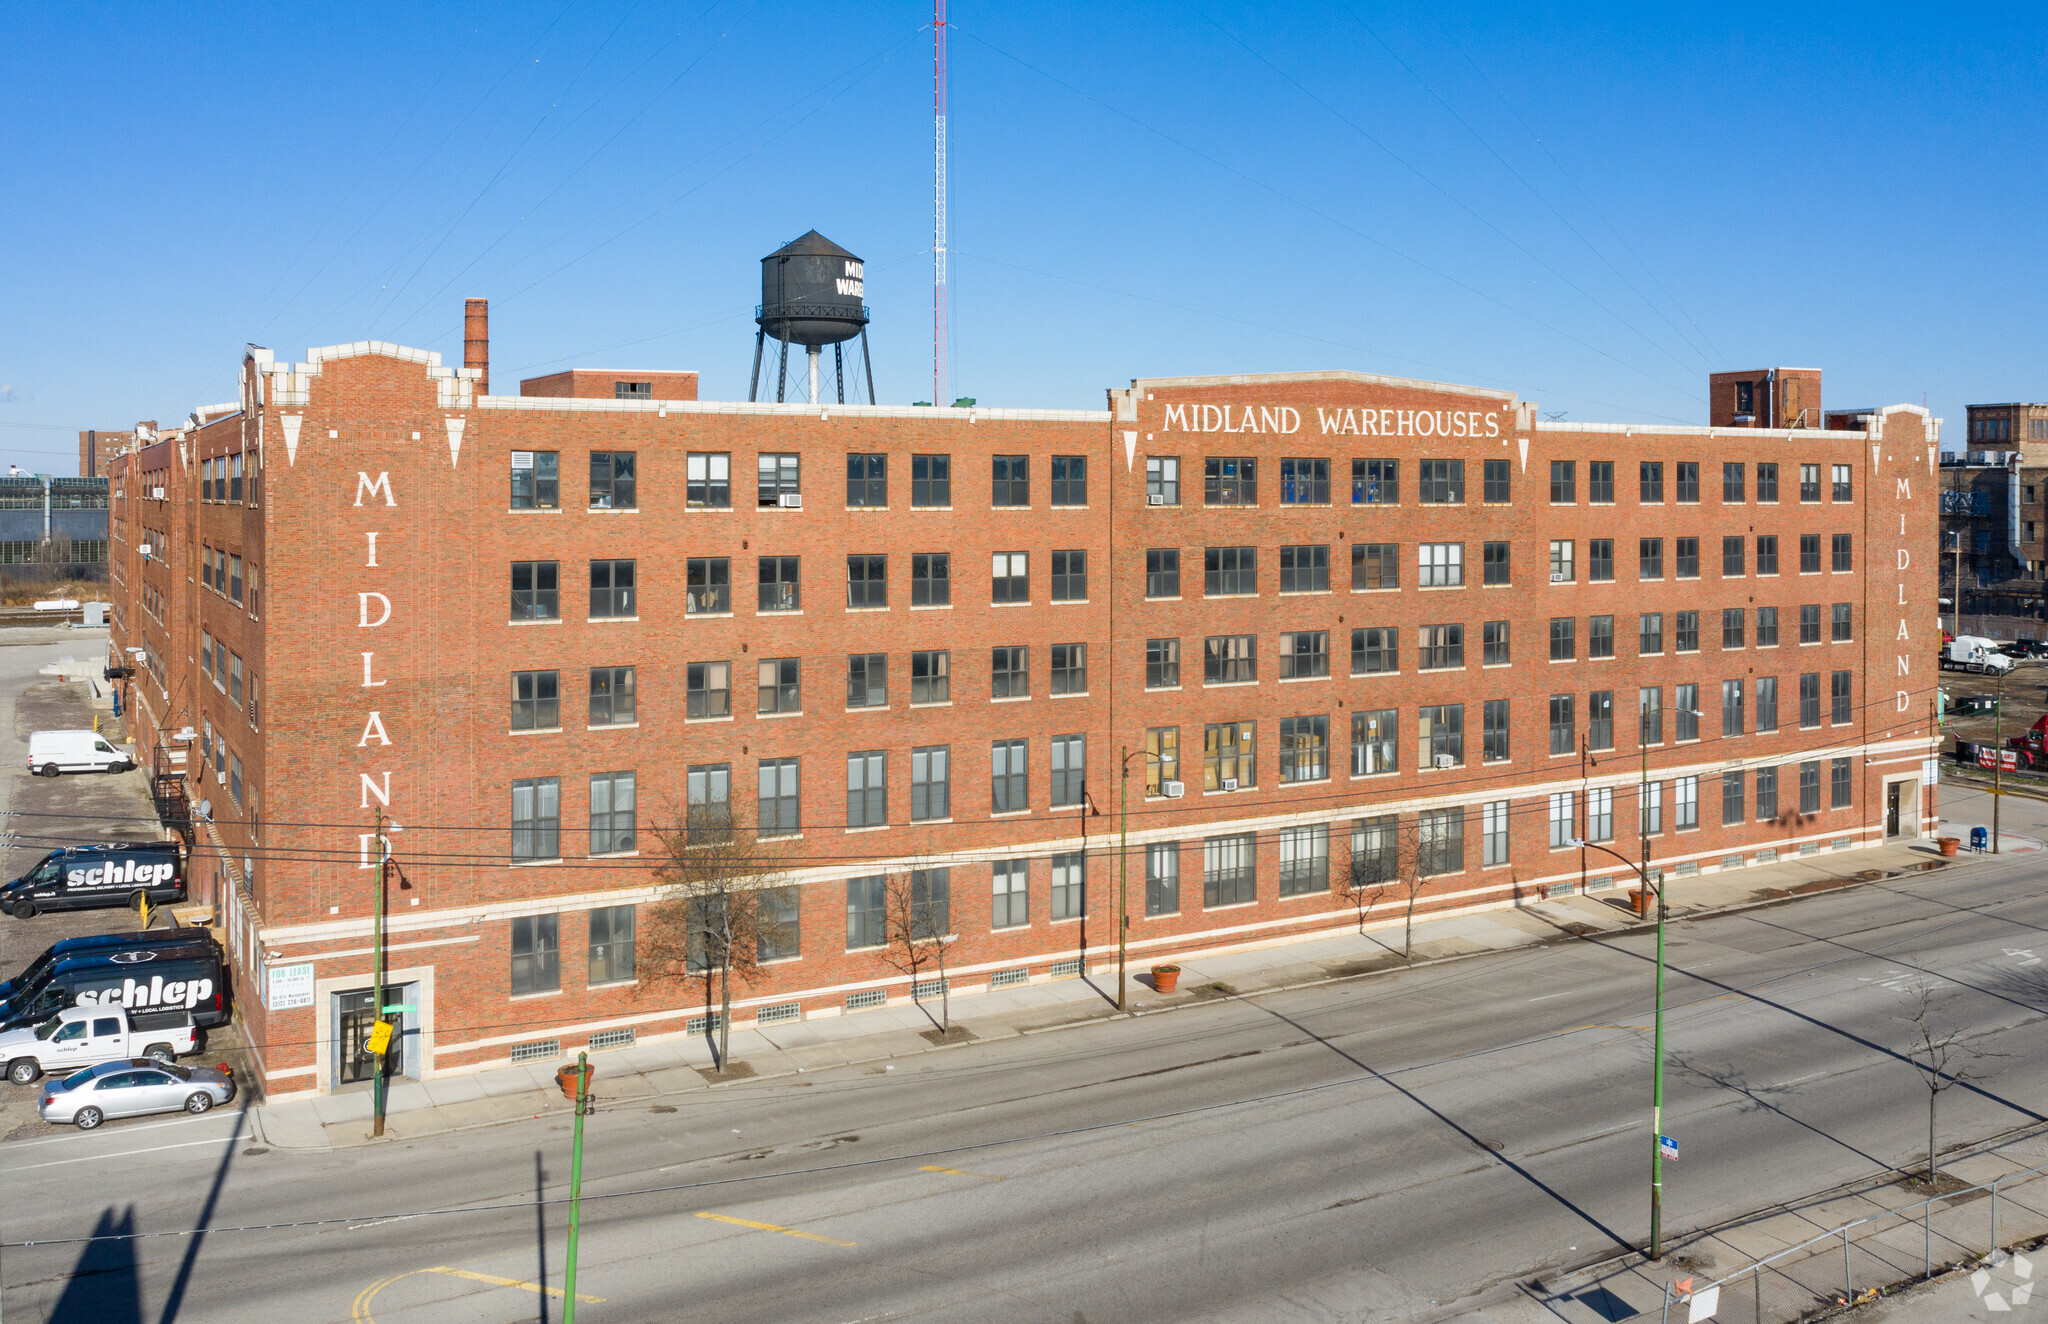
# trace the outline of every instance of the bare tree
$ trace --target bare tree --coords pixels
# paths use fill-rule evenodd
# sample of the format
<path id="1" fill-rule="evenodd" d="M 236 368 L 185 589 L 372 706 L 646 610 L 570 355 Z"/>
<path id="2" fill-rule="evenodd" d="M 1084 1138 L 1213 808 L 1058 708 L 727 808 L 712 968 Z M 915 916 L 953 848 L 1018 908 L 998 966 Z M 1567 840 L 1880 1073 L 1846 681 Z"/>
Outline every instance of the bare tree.
<path id="1" fill-rule="evenodd" d="M 1938 1014 L 1941 1009 L 1930 989 L 1922 988 L 1916 994 L 1912 1010 L 1902 1020 L 1911 1027 L 1909 1052 L 1928 1092 L 1928 1161 L 1926 1179 L 1931 1186 L 1939 1177 L 1936 1112 L 1939 1095 L 1954 1086 L 1983 1076 L 1975 1063 L 2006 1055 L 1967 1043 L 1960 1028 L 1942 1022 Z"/>
<path id="2" fill-rule="evenodd" d="M 921 868 L 891 877 L 886 884 L 885 911 L 886 960 L 912 980 L 913 1001 L 923 1008 L 916 991 L 924 971 L 935 971 L 941 992 L 942 1017 L 935 1024 L 942 1036 L 950 1034 L 950 996 L 946 968 L 947 956 L 955 940 L 951 932 L 949 870 L 942 868 Z"/>
<path id="3" fill-rule="evenodd" d="M 1368 911 L 1391 895 L 1403 903 L 1404 936 L 1402 954 L 1404 960 L 1412 959 L 1413 921 L 1426 878 L 1437 871 L 1435 844 L 1424 836 L 1421 820 L 1389 815 L 1359 821 L 1355 828 L 1349 868 L 1337 888 L 1356 911 L 1361 934 Z"/>
<path id="4" fill-rule="evenodd" d="M 740 823 L 722 806 L 695 805 L 683 815 L 679 826 L 654 829 L 664 859 L 655 876 L 662 895 L 650 908 L 639 944 L 641 959 L 655 979 L 703 980 L 707 1024 L 715 1026 L 715 1067 L 727 1070 L 733 981 L 749 986 L 760 977 L 763 957 L 787 943 L 789 927 L 783 917 L 794 905 L 784 886 L 774 841 L 763 842 L 750 825 Z"/>

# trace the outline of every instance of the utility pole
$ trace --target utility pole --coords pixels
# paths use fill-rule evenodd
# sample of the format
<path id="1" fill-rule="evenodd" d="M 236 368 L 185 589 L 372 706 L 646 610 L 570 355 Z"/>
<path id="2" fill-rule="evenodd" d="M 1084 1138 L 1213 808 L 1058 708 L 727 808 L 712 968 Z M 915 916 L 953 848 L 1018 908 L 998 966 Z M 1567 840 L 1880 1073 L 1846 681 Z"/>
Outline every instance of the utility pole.
<path id="1" fill-rule="evenodd" d="M 1128 750 L 1126 746 L 1120 750 L 1120 804 L 1119 891 L 1118 990 L 1117 1004 L 1119 1011 L 1127 1010 L 1127 943 L 1129 920 L 1127 896 L 1128 834 Z"/>
<path id="2" fill-rule="evenodd" d="M 564 1288 L 563 1324 L 574 1324 L 575 1317 L 580 1228 L 580 1194 L 583 1152 L 584 1118 L 590 1106 L 589 1091 L 590 1070 L 587 1051 L 580 1051 L 578 1058 L 572 1159 L 570 1205 Z"/>
<path id="3" fill-rule="evenodd" d="M 2005 750 L 2002 734 L 2002 683 L 2004 672 L 2000 670 L 1995 677 L 1995 725 L 1993 769 L 1994 773 L 1993 806 L 1991 840 L 1992 853 L 2000 853 L 2000 809 L 2002 802 L 2002 769 Z M 1916 832 L 1922 829 L 1916 824 Z"/>
<path id="4" fill-rule="evenodd" d="M 373 970 L 373 1003 L 376 1018 L 371 1040 L 375 1061 L 373 1081 L 373 1137 L 383 1137 L 385 1130 L 386 1108 L 386 1068 L 391 1036 L 384 1005 L 386 969 L 385 931 L 386 887 L 389 862 L 389 850 L 381 806 L 375 810 L 374 847 L 377 851 Z"/>

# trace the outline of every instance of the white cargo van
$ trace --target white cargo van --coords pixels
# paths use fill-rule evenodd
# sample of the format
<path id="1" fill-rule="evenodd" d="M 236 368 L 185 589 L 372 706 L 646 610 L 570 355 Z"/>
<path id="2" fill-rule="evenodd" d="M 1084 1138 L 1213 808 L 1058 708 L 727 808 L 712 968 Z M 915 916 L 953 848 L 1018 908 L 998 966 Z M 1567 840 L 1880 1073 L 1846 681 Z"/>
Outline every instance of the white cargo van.
<path id="1" fill-rule="evenodd" d="M 54 777 L 65 771 L 100 771 L 125 772 L 136 766 L 127 753 L 113 745 L 102 735 L 90 730 L 59 730 L 32 732 L 29 743 L 28 768 L 33 774 Z"/>

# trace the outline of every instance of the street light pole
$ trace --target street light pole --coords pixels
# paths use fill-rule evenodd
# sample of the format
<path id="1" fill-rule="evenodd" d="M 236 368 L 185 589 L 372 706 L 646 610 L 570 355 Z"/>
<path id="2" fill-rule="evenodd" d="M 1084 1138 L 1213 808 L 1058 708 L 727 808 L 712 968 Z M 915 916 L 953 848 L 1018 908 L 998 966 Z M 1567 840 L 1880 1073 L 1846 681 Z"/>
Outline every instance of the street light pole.
<path id="1" fill-rule="evenodd" d="M 380 806 L 375 812 L 374 847 L 378 854 L 375 904 L 373 974 L 373 1026 L 382 1024 L 385 1014 L 384 1005 L 386 968 L 385 931 L 387 880 L 389 853 L 382 812 Z M 373 1137 L 383 1137 L 385 1130 L 386 1108 L 386 1068 L 389 1045 L 388 1038 L 379 1038 L 382 1046 L 376 1049 L 373 1082 Z"/>
<path id="2" fill-rule="evenodd" d="M 1995 676 L 1995 726 L 1993 767 L 1994 773 L 1993 806 L 1991 840 L 1991 853 L 2000 853 L 2000 809 L 2002 802 L 2002 771 L 2004 752 L 2004 744 L 2002 736 L 2002 683 L 2004 671 Z M 1916 833 L 1924 829 L 1916 823 Z"/>
<path id="3" fill-rule="evenodd" d="M 1120 752 L 1119 821 L 1119 890 L 1118 983 L 1117 1007 L 1120 1012 L 1127 1010 L 1127 945 L 1129 918 L 1127 896 L 1128 849 L 1128 764 L 1129 752 L 1126 746 Z"/>
<path id="4" fill-rule="evenodd" d="M 1601 850 L 1637 873 L 1645 889 L 1655 890 L 1657 904 L 1655 1002 L 1653 1052 L 1653 1138 L 1651 1170 L 1650 1242 L 1647 1258 L 1652 1261 L 1661 1259 L 1662 1178 L 1661 1163 L 1663 1088 L 1666 930 L 1667 910 L 1662 882 L 1652 884 L 1648 869 L 1650 849 L 1646 833 L 1643 842 L 1643 865 L 1639 866 L 1617 852 L 1595 843 L 1576 841 L 1569 843 L 1583 849 Z"/>

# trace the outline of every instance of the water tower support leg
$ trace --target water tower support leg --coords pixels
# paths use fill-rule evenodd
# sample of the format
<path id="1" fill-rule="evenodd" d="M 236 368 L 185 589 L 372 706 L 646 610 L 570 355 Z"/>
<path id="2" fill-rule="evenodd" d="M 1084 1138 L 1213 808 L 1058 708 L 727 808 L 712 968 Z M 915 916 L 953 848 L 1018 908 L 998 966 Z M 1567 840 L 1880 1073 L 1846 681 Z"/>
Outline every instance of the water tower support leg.
<path id="1" fill-rule="evenodd" d="M 861 331 L 862 359 L 870 395 L 870 404 L 877 404 L 872 375 L 872 363 L 869 355 L 867 335 L 864 324 Z"/>
<path id="2" fill-rule="evenodd" d="M 765 327 L 757 330 L 757 342 L 748 402 L 756 402 L 759 382 L 759 376 L 765 337 Z"/>
<path id="3" fill-rule="evenodd" d="M 808 370 L 809 404 L 819 404 L 818 374 L 820 346 L 808 346 Z"/>
<path id="4" fill-rule="evenodd" d="M 845 401 L 845 394 L 844 371 L 842 345 L 834 344 L 835 360 L 835 374 L 837 386 L 837 402 L 843 405 Z"/>
<path id="5" fill-rule="evenodd" d="M 777 403 L 783 403 L 785 398 L 786 376 L 786 366 L 788 345 L 786 341 L 781 341 L 779 351 L 777 394 Z"/>

